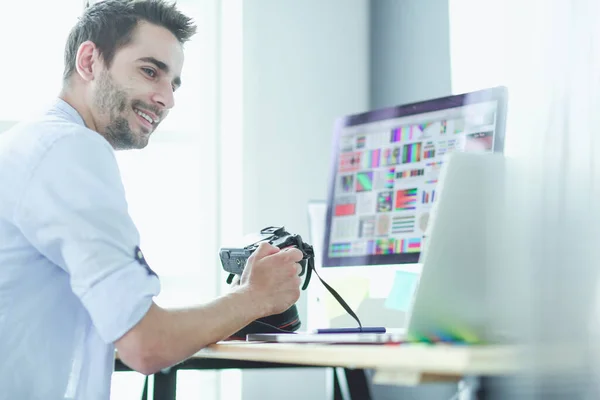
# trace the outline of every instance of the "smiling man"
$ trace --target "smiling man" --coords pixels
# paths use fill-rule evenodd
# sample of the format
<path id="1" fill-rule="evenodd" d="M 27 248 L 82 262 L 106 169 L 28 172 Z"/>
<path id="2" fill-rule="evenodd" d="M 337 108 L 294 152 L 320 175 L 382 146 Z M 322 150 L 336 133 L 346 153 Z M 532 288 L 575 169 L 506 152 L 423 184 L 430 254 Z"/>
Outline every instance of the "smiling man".
<path id="1" fill-rule="evenodd" d="M 61 98 L 79 112 L 87 127 L 102 134 L 116 150 L 146 147 L 151 134 L 174 106 L 174 93 L 181 84 L 181 74 L 184 58 L 182 44 L 194 34 L 195 28 L 188 19 L 171 8 L 146 8 L 147 12 L 162 12 L 162 22 L 155 14 L 156 21 L 140 20 L 129 33 L 115 41 L 117 32 L 108 35 L 104 29 L 98 29 L 96 36 L 82 41 L 83 26 L 85 22 L 100 28 L 102 23 L 110 23 L 99 18 L 102 11 L 117 11 L 112 3 L 105 2 L 96 6 L 97 10 L 89 12 L 88 19 L 81 21 L 69 37 L 65 58 L 64 88 Z M 141 2 L 137 9 L 142 11 Z M 128 22 L 134 27 L 134 20 Z"/>
<path id="2" fill-rule="evenodd" d="M 124 364 L 147 375 L 182 361 L 209 344 L 228 337 L 256 319 L 285 311 L 298 300 L 302 252 L 295 248 L 285 252 L 264 243 L 252 254 L 239 283 L 231 292 L 206 304 L 179 310 L 167 310 L 156 305 L 152 299 L 160 292 L 160 281 L 144 258 L 137 229 L 130 217 L 114 151 L 144 148 L 155 130 L 174 105 L 174 93 L 180 84 L 184 59 L 183 46 L 196 32 L 191 20 L 171 5 L 158 0 L 105 0 L 87 9 L 71 32 L 66 46 L 63 90 L 52 107 L 38 118 L 22 123 L 0 136 L 0 372 L 3 399 L 108 399 L 116 349 Z"/>

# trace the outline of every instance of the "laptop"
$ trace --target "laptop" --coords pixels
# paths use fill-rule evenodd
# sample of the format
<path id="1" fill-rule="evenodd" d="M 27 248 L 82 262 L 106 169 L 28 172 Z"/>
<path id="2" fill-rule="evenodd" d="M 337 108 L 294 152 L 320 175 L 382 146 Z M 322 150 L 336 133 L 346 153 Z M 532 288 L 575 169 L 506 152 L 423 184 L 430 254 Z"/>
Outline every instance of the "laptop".
<path id="1" fill-rule="evenodd" d="M 438 200 L 433 207 L 421 254 L 422 271 L 409 313 L 407 329 L 375 333 L 318 334 L 309 332 L 257 334 L 246 335 L 248 342 L 309 343 L 377 343 L 430 342 L 444 341 L 474 343 L 494 343 L 506 341 L 510 336 L 506 329 L 508 325 L 503 312 L 509 309 L 489 284 L 495 269 L 501 268 L 502 260 L 503 213 L 505 205 L 505 182 L 506 158 L 500 153 L 480 153 L 452 152 L 446 156 L 446 160 L 440 174 L 437 189 Z"/>

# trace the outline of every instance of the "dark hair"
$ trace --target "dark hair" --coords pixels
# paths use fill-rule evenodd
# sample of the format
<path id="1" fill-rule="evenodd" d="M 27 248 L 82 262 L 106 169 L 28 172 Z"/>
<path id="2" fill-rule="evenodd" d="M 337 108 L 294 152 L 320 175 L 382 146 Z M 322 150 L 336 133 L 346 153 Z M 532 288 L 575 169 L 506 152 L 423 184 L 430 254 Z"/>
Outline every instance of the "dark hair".
<path id="1" fill-rule="evenodd" d="M 66 44 L 64 57 L 65 67 L 62 80 L 67 80 L 75 69 L 76 54 L 80 45 L 86 41 L 94 41 L 108 68 L 118 50 L 132 41 L 134 29 L 141 20 L 169 29 L 182 45 L 196 33 L 196 27 L 191 19 L 177 10 L 174 3 L 170 4 L 162 0 L 103 0 L 91 6 L 87 6 L 85 11 L 71 31 Z"/>

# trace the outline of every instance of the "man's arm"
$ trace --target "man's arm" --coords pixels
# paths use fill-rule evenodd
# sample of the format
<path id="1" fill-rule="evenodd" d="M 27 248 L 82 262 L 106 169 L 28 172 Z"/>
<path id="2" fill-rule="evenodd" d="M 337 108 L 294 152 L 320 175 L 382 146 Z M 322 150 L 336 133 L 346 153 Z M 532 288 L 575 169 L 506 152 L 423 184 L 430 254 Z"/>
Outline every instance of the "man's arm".
<path id="1" fill-rule="evenodd" d="M 149 375 L 188 358 L 206 346 L 228 337 L 235 332 L 261 316 L 257 311 L 257 307 L 253 305 L 249 293 L 241 290 L 237 290 L 206 304 L 189 309 L 173 310 L 164 309 L 153 303 L 144 318 L 133 328 L 115 343 L 120 359 L 131 368 L 143 374 Z"/>
<path id="2" fill-rule="evenodd" d="M 126 365 L 142 374 L 151 374 L 182 361 L 208 345 L 224 339 L 258 318 L 284 311 L 298 300 L 301 268 L 296 262 L 302 258 L 302 253 L 296 249 L 280 252 L 278 248 L 265 243 L 260 246 L 250 258 L 241 279 L 240 284 L 234 291 L 207 304 L 193 308 L 177 310 L 166 310 L 153 303 L 142 320 L 115 343 L 119 356 Z"/>

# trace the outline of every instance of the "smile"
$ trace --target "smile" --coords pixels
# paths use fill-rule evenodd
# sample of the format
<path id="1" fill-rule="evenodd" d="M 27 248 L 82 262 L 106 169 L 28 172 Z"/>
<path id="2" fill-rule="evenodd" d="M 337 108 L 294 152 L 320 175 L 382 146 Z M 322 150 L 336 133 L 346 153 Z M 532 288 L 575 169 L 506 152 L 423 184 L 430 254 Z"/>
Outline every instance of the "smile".
<path id="1" fill-rule="evenodd" d="M 135 113 L 137 114 L 145 120 L 151 125 L 153 125 L 159 122 L 159 121 L 158 117 L 154 117 L 138 109 L 136 109 L 134 108 Z"/>

